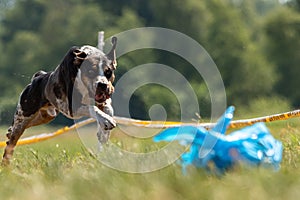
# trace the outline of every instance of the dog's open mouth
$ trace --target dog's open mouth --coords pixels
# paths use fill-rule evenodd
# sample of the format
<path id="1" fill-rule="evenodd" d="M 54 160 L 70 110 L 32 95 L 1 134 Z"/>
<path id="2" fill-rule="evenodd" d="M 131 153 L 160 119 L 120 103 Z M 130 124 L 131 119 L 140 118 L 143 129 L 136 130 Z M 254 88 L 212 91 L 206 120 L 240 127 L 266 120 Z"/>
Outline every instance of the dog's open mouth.
<path id="1" fill-rule="evenodd" d="M 111 98 L 111 96 L 114 91 L 114 87 L 109 83 L 108 84 L 98 83 L 96 89 L 96 90 L 94 94 L 96 94 L 94 96 L 96 104 L 103 104 L 107 99 Z"/>
<path id="2" fill-rule="evenodd" d="M 111 97 L 111 93 L 110 93 L 108 88 L 104 89 L 104 90 L 101 88 L 97 88 L 96 91 L 95 95 L 95 99 L 96 103 L 100 104 L 104 102 Z"/>
<path id="3" fill-rule="evenodd" d="M 110 98 L 110 95 L 103 92 L 99 93 L 96 93 L 95 96 L 95 101 L 98 103 L 102 103 L 106 101 L 106 99 Z"/>

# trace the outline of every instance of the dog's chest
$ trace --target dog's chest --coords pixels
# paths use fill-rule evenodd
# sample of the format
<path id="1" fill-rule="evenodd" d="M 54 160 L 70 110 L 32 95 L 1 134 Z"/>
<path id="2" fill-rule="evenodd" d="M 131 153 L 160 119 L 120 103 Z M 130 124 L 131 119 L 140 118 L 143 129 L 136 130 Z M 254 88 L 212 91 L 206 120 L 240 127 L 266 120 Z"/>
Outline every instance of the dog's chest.
<path id="1" fill-rule="evenodd" d="M 55 100 L 56 106 L 59 111 L 66 116 L 70 118 L 72 118 L 72 115 L 69 109 L 69 103 L 67 98 L 63 99 L 57 99 Z"/>
<path id="2" fill-rule="evenodd" d="M 45 91 L 45 96 L 52 105 L 60 112 L 69 118 L 72 118 L 72 113 L 70 109 L 69 103 L 69 99 L 67 95 L 67 85 L 64 83 L 59 81 L 59 76 L 58 69 L 51 74 L 51 75 L 46 86 Z"/>

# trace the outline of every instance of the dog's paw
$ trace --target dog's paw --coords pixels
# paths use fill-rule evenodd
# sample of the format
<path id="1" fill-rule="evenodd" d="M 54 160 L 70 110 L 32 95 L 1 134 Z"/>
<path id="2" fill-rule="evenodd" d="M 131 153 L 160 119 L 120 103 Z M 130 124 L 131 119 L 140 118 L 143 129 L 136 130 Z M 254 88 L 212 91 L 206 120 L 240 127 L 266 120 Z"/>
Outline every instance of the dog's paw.
<path id="1" fill-rule="evenodd" d="M 99 124 L 102 129 L 106 130 L 110 130 L 116 127 L 116 122 L 113 118 L 113 117 L 107 114 L 99 109 L 98 109 L 95 105 L 91 111 L 90 109 L 91 116 L 95 118 Z"/>
<path id="2" fill-rule="evenodd" d="M 109 116 L 110 117 L 104 118 L 102 118 L 98 119 L 98 122 L 101 128 L 105 130 L 110 130 L 116 127 L 116 122 L 113 118 Z"/>
<path id="3" fill-rule="evenodd" d="M 111 130 L 116 127 L 116 121 L 112 118 L 107 120 L 106 121 L 104 126 L 104 130 Z"/>

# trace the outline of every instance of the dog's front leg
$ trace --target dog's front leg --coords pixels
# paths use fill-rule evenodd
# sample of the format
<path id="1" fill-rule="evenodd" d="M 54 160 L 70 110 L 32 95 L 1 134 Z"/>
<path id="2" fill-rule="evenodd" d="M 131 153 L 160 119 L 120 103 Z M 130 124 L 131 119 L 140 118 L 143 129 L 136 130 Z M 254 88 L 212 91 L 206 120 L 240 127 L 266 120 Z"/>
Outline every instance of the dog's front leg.
<path id="1" fill-rule="evenodd" d="M 107 114 L 101 110 L 96 106 L 89 106 L 89 112 L 90 116 L 91 116 L 96 119 L 101 128 L 103 128 L 105 130 L 110 130 L 116 127 L 116 123 L 112 116 L 111 116 Z"/>
<path id="2" fill-rule="evenodd" d="M 99 140 L 100 144 L 104 144 L 107 143 L 108 139 L 109 139 L 111 130 L 108 130 L 100 126 L 98 126 L 98 130 L 97 132 L 98 142 Z M 102 111 L 112 117 L 113 117 L 113 109 L 111 105 L 111 101 L 107 100 L 106 104 L 101 108 Z"/>
<path id="3" fill-rule="evenodd" d="M 116 125 L 116 123 L 112 116 L 113 115 L 113 111 L 111 105 L 110 105 L 107 107 L 102 107 L 101 110 L 96 106 L 89 105 L 91 106 L 85 105 L 87 106 L 83 106 L 77 110 L 76 114 L 79 116 L 88 116 L 92 117 L 96 119 L 98 125 L 98 129 L 97 134 L 98 140 L 100 144 L 104 144 L 108 141 L 109 137 L 110 130 L 114 128 Z"/>

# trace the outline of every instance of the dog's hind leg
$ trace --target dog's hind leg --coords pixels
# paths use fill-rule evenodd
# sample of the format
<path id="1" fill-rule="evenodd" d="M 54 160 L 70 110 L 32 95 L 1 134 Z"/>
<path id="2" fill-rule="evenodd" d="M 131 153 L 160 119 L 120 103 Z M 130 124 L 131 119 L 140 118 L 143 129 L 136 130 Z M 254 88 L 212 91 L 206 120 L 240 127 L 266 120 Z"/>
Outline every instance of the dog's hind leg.
<path id="1" fill-rule="evenodd" d="M 53 120 L 57 115 L 58 114 L 56 109 L 52 106 L 47 105 L 43 107 L 42 107 L 34 116 L 31 120 L 29 124 L 28 124 L 26 128 L 43 124 L 45 124 Z"/>
<path id="2" fill-rule="evenodd" d="M 12 126 L 8 129 L 8 131 L 7 136 L 9 140 L 6 142 L 7 146 L 5 148 L 3 157 L 2 162 L 2 164 L 6 165 L 10 163 L 9 162 L 13 154 L 14 149 L 17 143 L 17 142 L 23 133 L 24 131 L 35 116 L 36 115 L 34 115 L 27 117 L 24 116 L 22 111 L 20 108 L 20 106 L 19 105 L 15 114 Z"/>
<path id="3" fill-rule="evenodd" d="M 20 106 L 19 105 L 15 114 L 13 123 L 11 127 L 9 127 L 7 135 L 8 141 L 7 140 L 7 145 L 4 152 L 2 163 L 5 165 L 9 164 L 9 162 L 13 154 L 14 149 L 19 139 L 25 130 L 26 129 L 30 127 L 42 124 L 44 124 L 54 119 L 57 114 L 54 108 L 46 107 L 41 108 L 38 112 L 27 117 L 23 116 L 23 112 L 20 108 Z"/>

